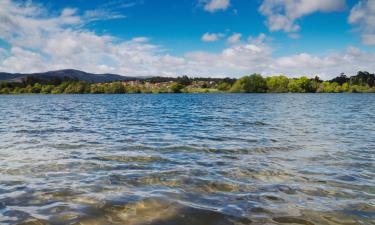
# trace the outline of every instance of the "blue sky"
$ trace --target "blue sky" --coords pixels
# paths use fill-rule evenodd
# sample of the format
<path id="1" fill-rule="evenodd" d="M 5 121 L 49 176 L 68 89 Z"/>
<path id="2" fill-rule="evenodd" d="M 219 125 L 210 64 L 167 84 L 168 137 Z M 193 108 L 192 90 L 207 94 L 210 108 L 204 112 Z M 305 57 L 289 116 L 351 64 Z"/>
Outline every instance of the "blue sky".
<path id="1" fill-rule="evenodd" d="M 174 76 L 185 74 L 193 76 L 239 76 L 256 72 L 266 75 L 283 74 L 294 76 L 306 75 L 311 76 L 318 75 L 329 78 L 337 75 L 341 72 L 354 73 L 359 70 L 375 71 L 373 63 L 375 39 L 375 0 L 287 0 L 112 0 L 108 1 L 94 0 L 70 0 L 58 1 L 46 0 L 22 1 L 0 0 L 0 4 L 4 6 L 0 12 L 0 70 L 12 72 L 36 72 L 48 70 L 71 68 L 100 73 L 108 72 L 126 75 L 151 75 Z"/>
<path id="2" fill-rule="evenodd" d="M 110 2 L 98 0 L 65 0 L 63 1 L 37 1 L 47 6 L 53 11 L 58 12 L 67 7 L 77 8 L 81 11 L 92 10 L 102 8 L 124 16 L 124 18 L 100 21 L 93 23 L 87 24 L 87 29 L 94 30 L 99 34 L 110 34 L 125 39 L 141 36 L 149 37 L 153 42 L 167 47 L 172 53 L 181 54 L 193 50 L 219 51 L 226 46 L 225 40 L 208 44 L 201 41 L 202 34 L 207 32 L 214 33 L 225 33 L 230 34 L 234 32 L 242 33 L 244 37 L 250 36 L 256 36 L 260 33 L 264 33 L 273 37 L 274 41 L 273 45 L 277 48 L 277 53 L 281 55 L 295 53 L 303 51 L 320 54 L 333 50 L 344 49 L 349 45 L 365 48 L 360 42 L 359 34 L 352 31 L 352 27 L 347 21 L 350 10 L 357 1 L 347 1 L 347 7 L 337 12 L 327 13 L 317 13 L 307 16 L 299 21 L 302 27 L 298 33 L 302 38 L 292 39 L 282 32 L 270 32 L 265 24 L 265 17 L 257 10 L 263 2 L 258 0 L 232 0 L 227 10 L 221 10 L 214 13 L 209 13 L 202 8 L 202 2 L 191 0 L 170 0 L 114 1 Z"/>

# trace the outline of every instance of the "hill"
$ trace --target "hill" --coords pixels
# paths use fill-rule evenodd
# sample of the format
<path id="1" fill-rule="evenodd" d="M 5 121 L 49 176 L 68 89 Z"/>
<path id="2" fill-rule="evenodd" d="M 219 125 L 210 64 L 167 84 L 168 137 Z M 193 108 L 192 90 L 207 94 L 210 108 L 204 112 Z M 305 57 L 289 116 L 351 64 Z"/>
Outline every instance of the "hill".
<path id="1" fill-rule="evenodd" d="M 68 77 L 92 83 L 97 83 L 108 82 L 119 81 L 140 80 L 145 78 L 143 77 L 139 77 L 123 76 L 115 74 L 99 74 L 89 73 L 77 70 L 71 69 L 64 69 L 66 70 L 61 70 L 45 72 L 41 73 L 10 73 L 0 72 L 0 81 L 21 82 L 23 78 L 31 76 L 46 80 L 49 80 L 56 77 L 61 78 Z"/>

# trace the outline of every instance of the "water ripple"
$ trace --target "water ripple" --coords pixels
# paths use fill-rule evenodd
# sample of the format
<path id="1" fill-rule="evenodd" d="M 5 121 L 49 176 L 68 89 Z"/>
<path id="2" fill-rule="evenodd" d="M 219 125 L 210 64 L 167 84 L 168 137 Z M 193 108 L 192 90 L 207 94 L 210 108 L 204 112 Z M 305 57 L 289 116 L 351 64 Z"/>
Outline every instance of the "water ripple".
<path id="1" fill-rule="evenodd" d="M 375 131 L 374 127 L 375 95 L 282 94 L 250 95 L 233 94 L 187 95 L 65 95 L 50 96 L 38 95 L 0 96 L 0 224 L 42 225 L 47 224 L 98 224 L 163 225 L 168 224 L 191 225 L 300 224 L 304 225 L 375 224 Z"/>

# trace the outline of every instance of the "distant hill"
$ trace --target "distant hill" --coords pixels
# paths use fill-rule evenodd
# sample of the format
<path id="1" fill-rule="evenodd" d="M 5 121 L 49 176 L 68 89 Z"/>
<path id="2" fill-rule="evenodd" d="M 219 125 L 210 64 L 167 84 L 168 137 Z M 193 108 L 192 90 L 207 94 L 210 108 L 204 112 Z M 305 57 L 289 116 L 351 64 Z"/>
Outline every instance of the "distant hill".
<path id="1" fill-rule="evenodd" d="M 139 77 L 123 76 L 115 74 L 94 74 L 72 69 L 64 69 L 66 70 L 61 70 L 45 72 L 41 73 L 10 73 L 0 72 L 0 81 L 22 82 L 22 78 L 26 78 L 28 76 L 32 76 L 47 80 L 57 77 L 61 78 L 68 77 L 92 83 L 110 82 L 115 81 L 143 80 L 148 77 Z"/>

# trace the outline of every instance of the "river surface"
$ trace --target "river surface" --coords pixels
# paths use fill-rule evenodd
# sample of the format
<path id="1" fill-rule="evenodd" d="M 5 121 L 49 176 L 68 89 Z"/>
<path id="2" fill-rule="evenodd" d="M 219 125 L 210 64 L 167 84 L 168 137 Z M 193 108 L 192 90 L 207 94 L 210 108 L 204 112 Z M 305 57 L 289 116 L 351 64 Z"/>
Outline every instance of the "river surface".
<path id="1" fill-rule="evenodd" d="M 242 225 L 248 224 L 357 225 L 375 224 L 375 94 L 177 94 L 141 95 L 0 95 L 0 224 L 70 224 L 93 225 L 116 224 L 139 225 Z"/>

